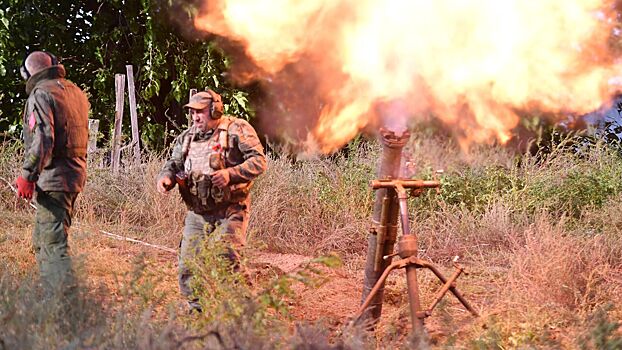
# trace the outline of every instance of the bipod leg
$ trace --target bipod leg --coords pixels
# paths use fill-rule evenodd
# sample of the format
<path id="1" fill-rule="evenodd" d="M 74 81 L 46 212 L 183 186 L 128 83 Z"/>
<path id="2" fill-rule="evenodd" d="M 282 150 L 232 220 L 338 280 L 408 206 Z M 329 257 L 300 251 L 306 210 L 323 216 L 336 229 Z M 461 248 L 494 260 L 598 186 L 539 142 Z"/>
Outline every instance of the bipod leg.
<path id="1" fill-rule="evenodd" d="M 475 316 L 479 318 L 479 314 L 475 310 L 464 297 L 457 289 L 454 284 L 455 280 L 461 275 L 464 270 L 463 268 L 456 264 L 456 268 L 458 269 L 452 276 L 449 280 L 445 277 L 442 274 L 433 264 L 427 261 L 418 259 L 417 265 L 418 264 L 423 267 L 430 269 L 437 277 L 443 284 L 443 286 L 437 295 L 437 298 L 433 304 L 425 313 L 429 313 L 436 305 L 447 291 L 448 290 L 460 301 L 465 308 Z"/>
<path id="2" fill-rule="evenodd" d="M 433 302 L 426 312 L 427 314 L 431 314 L 432 310 L 437 306 L 440 301 L 449 290 L 453 284 L 461 274 L 464 271 L 463 268 L 458 268 L 455 273 L 448 279 L 437 293 Z"/>
<path id="3" fill-rule="evenodd" d="M 357 322 L 362 315 L 369 306 L 378 291 L 384 283 L 388 276 L 391 271 L 397 268 L 402 268 L 407 265 L 410 259 L 402 259 L 397 261 L 390 264 L 384 271 L 371 290 L 367 297 L 363 303 L 357 311 L 353 319 L 353 322 Z"/>

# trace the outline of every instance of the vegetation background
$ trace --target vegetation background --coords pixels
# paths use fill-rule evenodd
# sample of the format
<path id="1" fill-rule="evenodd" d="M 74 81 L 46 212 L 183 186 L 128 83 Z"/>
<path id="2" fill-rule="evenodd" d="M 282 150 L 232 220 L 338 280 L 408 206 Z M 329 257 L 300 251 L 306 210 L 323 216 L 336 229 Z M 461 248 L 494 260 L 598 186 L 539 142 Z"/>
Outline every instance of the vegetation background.
<path id="1" fill-rule="evenodd" d="M 36 265 L 29 245 L 33 211 L 2 184 L 0 215 L 0 346 L 10 348 L 191 348 L 331 348 L 336 349 L 411 348 L 417 342 L 409 337 L 409 314 L 404 274 L 396 271 L 387 283 L 383 318 L 374 334 L 348 327 L 348 318 L 354 314 L 360 302 L 367 229 L 374 195 L 365 185 L 371 178 L 380 147 L 374 142 L 351 143 L 349 155 L 294 162 L 270 153 L 269 171 L 256 183 L 244 274 L 231 274 L 218 258 L 218 247 L 210 244 L 195 266 L 204 278 L 196 286 L 208 311 L 199 317 L 186 315 L 176 287 L 176 256 L 137 244 L 110 239 L 103 232 L 112 232 L 172 248 L 178 245 L 185 210 L 177 195 L 158 195 L 153 181 L 163 160 L 154 156 L 139 168 L 126 168 L 116 177 L 92 160 L 88 186 L 79 201 L 70 243 L 84 289 L 76 309 L 66 310 L 54 302 L 40 303 L 40 292 L 36 285 Z M 622 345 L 622 306 L 619 301 L 622 285 L 621 192 L 622 161 L 619 150 L 603 143 L 589 144 L 580 156 L 568 146 L 572 138 L 554 146 L 553 151 L 532 156 L 494 147 L 482 147 L 470 156 L 463 155 L 454 143 L 427 131 L 414 133 L 407 150 L 418 166 L 417 177 L 424 177 L 437 167 L 446 169 L 441 195 L 429 194 L 411 202 L 411 217 L 420 241 L 420 256 L 439 265 L 445 273 L 451 273 L 451 258 L 459 255 L 469 274 L 460 278 L 458 285 L 482 316 L 475 319 L 448 295 L 426 322 L 432 349 L 620 349 Z M 0 178 L 14 178 L 19 167 L 20 144 L 6 141 L 0 151 Z M 440 285 L 429 273 L 419 273 L 424 306 L 429 304 Z"/>
<path id="2" fill-rule="evenodd" d="M 224 96 L 227 112 L 249 119 L 252 114 L 247 98 L 248 92 L 232 87 L 224 77 L 231 62 L 215 44 L 215 40 L 206 40 L 192 30 L 191 19 L 195 10 L 192 1 L 159 1 L 155 0 L 133 1 L 114 0 L 100 1 L 60 1 L 4 0 L 0 5 L 0 94 L 0 133 L 12 137 L 19 137 L 21 111 L 26 97 L 19 69 L 28 53 L 39 49 L 53 52 L 67 69 L 68 77 L 89 93 L 93 119 L 99 119 L 104 144 L 109 137 L 114 121 L 115 92 L 114 85 L 114 73 L 126 73 L 126 64 L 134 65 L 138 110 L 142 140 L 145 147 L 162 150 L 187 122 L 181 107 L 187 101 L 189 89 L 212 87 Z"/>
<path id="3" fill-rule="evenodd" d="M 229 85 L 225 76 L 231 61 L 213 40 L 188 39 L 197 34 L 169 18 L 169 13 L 192 18 L 193 2 L 141 1 L 40 1 L 4 0 L 0 6 L 0 158 L 0 349 L 96 348 L 103 349 L 164 349 L 177 348 L 266 349 L 277 348 L 310 349 L 411 348 L 421 343 L 409 336 L 409 317 L 403 272 L 394 273 L 387 283 L 383 318 L 373 334 L 347 325 L 360 302 L 362 274 L 373 195 L 367 184 L 373 177 L 381 146 L 363 138 L 352 141 L 341 154 L 297 161 L 276 152 L 269 153 L 269 171 L 256 183 L 244 273 L 231 273 L 219 258 L 219 245 L 210 243 L 194 266 L 202 277 L 196 284 L 207 313 L 187 316 L 177 290 L 175 254 L 107 237 L 107 231 L 175 249 L 179 243 L 184 207 L 177 195 L 158 195 L 154 181 L 169 141 L 186 121 L 181 109 L 190 87 L 214 87 L 222 91 L 229 111 L 252 120 L 253 112 L 249 100 L 254 91 Z M 431 349 L 622 349 L 622 218 L 622 160 L 616 138 L 591 138 L 539 129 L 530 153 L 484 145 L 465 155 L 439 127 L 423 124 L 414 131 L 405 153 L 416 166 L 416 177 L 427 178 L 438 168 L 446 169 L 440 196 L 430 193 L 410 202 L 411 217 L 420 241 L 420 255 L 451 273 L 451 259 L 458 255 L 469 274 L 460 278 L 458 285 L 482 316 L 474 319 L 449 295 L 426 322 Z M 32 209 L 13 195 L 8 184 L 18 175 L 22 149 L 19 141 L 20 113 L 25 97 L 18 69 L 28 51 L 43 49 L 56 53 L 69 70 L 69 77 L 90 93 L 93 117 L 102 120 L 100 145 L 105 149 L 114 112 L 114 73 L 124 73 L 126 63 L 135 65 L 143 146 L 147 149 L 142 166 L 125 166 L 118 175 L 112 175 L 99 154 L 89 158 L 89 182 L 77 204 L 76 223 L 71 231 L 70 244 L 83 289 L 71 308 L 63 308 L 59 300 L 42 303 L 31 246 Z M 423 271 L 420 275 L 422 303 L 428 305 L 439 285 L 433 277 Z"/>

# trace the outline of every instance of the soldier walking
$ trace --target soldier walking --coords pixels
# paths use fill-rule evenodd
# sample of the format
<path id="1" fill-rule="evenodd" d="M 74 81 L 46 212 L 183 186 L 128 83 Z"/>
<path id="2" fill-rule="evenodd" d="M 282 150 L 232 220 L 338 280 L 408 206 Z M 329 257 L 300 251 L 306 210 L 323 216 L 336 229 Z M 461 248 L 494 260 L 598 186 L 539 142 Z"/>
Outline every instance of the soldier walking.
<path id="1" fill-rule="evenodd" d="M 182 198 L 188 209 L 186 217 L 179 257 L 179 284 L 182 295 L 187 298 L 191 310 L 201 311 L 198 299 L 194 296 L 190 287 L 191 274 L 187 263 L 195 258 L 199 250 L 199 246 L 208 235 L 214 234 L 216 230 L 223 233 L 223 239 L 229 247 L 232 261 L 236 263 L 238 258 L 237 250 L 245 244 L 250 206 L 249 192 L 254 179 L 266 170 L 266 161 L 263 148 L 253 127 L 245 120 L 229 116 L 223 116 L 223 107 L 221 96 L 210 89 L 193 95 L 185 107 L 190 109 L 193 125 L 177 137 L 170 159 L 166 162 L 157 179 L 158 192 L 164 193 L 170 191 L 177 183 Z"/>
<path id="2" fill-rule="evenodd" d="M 65 79 L 65 70 L 52 53 L 37 51 L 29 54 L 21 68 L 21 75 L 26 81 L 26 91 L 28 95 L 23 117 L 24 161 L 21 174 L 16 180 L 17 196 L 30 200 L 36 192 L 37 210 L 33 233 L 33 245 L 42 283 L 47 295 L 71 288 L 75 283 L 68 248 L 67 238 L 76 199 L 84 187 L 86 179 L 86 158 L 88 138 L 88 116 L 90 105 L 84 92 L 72 82 Z"/>

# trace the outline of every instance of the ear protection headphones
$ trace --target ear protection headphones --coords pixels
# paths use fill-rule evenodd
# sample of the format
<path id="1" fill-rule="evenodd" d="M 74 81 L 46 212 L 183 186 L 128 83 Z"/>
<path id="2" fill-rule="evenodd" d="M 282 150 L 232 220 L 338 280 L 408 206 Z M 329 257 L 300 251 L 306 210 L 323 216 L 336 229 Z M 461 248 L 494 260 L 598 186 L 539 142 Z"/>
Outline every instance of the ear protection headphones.
<path id="1" fill-rule="evenodd" d="M 223 110 L 224 110 L 221 96 L 212 90 L 207 88 L 206 92 L 212 97 L 212 100 L 210 108 L 210 118 L 213 119 L 217 119 L 221 118 L 223 114 Z"/>
<path id="2" fill-rule="evenodd" d="M 26 80 L 30 78 L 31 74 L 26 67 L 26 58 L 29 56 L 27 55 L 25 59 L 22 62 L 20 69 L 21 74 L 25 77 Z M 44 52 L 50 58 L 52 67 L 53 66 L 58 65 L 58 61 L 57 57 L 53 54 L 49 52 L 45 51 L 41 51 Z"/>

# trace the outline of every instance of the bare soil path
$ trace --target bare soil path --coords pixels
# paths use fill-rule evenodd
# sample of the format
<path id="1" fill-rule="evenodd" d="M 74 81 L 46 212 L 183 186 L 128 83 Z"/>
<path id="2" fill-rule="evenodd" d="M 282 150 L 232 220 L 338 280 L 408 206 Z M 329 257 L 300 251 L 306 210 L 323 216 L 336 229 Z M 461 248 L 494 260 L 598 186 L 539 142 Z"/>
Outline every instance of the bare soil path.
<path id="1" fill-rule="evenodd" d="M 162 292 L 170 297 L 162 301 L 184 303 L 178 293 L 177 278 L 177 256 L 170 253 L 156 250 L 133 243 L 114 240 L 104 236 L 84 233 L 74 233 L 72 249 L 86 270 L 86 276 L 92 285 L 105 285 L 112 293 L 111 298 L 117 299 L 122 298 L 120 289 L 124 287 L 118 276 L 131 274 L 141 258 L 150 271 L 148 274 L 157 280 Z M 336 268 L 322 268 L 323 284 L 313 287 L 300 283 L 293 283 L 291 287 L 295 294 L 290 310 L 295 319 L 301 321 L 321 321 L 334 329 L 342 325 L 352 317 L 360 305 L 362 277 L 347 271 L 342 267 Z M 315 257 L 292 254 L 284 254 L 265 252 L 257 252 L 248 257 L 248 264 L 253 270 L 270 269 L 274 275 L 291 274 L 301 269 Z"/>

